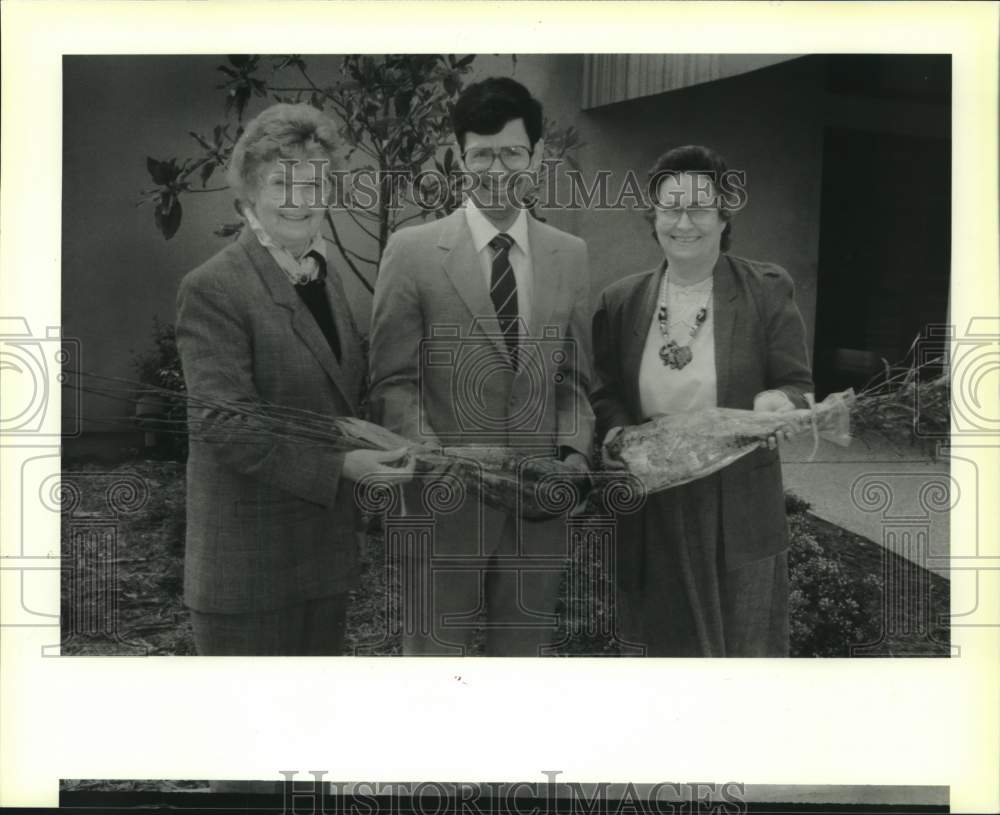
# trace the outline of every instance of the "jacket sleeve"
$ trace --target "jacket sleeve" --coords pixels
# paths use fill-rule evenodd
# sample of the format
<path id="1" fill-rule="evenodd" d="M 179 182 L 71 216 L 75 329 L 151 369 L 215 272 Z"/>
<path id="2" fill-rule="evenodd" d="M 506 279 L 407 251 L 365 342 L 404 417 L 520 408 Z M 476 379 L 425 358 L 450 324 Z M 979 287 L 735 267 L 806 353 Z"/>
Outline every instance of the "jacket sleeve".
<path id="1" fill-rule="evenodd" d="M 183 279 L 178 293 L 176 335 L 189 402 L 188 412 L 189 432 L 193 441 L 211 446 L 213 456 L 241 474 L 251 476 L 314 503 L 329 506 L 335 502 L 345 453 L 325 448 L 314 441 L 298 441 L 283 431 L 279 420 L 263 417 L 267 409 L 253 382 L 253 336 L 247 320 L 241 316 L 232 296 L 206 276 L 193 273 Z"/>
<path id="2" fill-rule="evenodd" d="M 419 393 L 419 353 L 424 334 L 423 314 L 412 268 L 398 233 L 391 236 L 384 250 L 375 289 L 370 340 L 370 381 L 369 402 L 372 421 L 410 439 L 435 445 L 436 439 L 428 437 L 429 416 L 420 424 L 422 406 Z"/>
<path id="3" fill-rule="evenodd" d="M 623 375 L 623 352 L 620 340 L 620 327 L 613 318 L 613 310 L 608 301 L 608 294 L 606 290 L 602 295 L 592 321 L 592 330 L 594 353 L 594 372 L 591 399 L 597 423 L 598 439 L 602 440 L 610 429 L 617 426 L 625 427 L 636 423 L 626 403 Z"/>
<path id="4" fill-rule="evenodd" d="M 781 267 L 772 265 L 765 269 L 762 276 L 768 306 L 765 315 L 765 326 L 767 349 L 766 380 L 768 389 L 782 390 L 797 407 L 808 407 L 803 394 L 814 392 L 814 388 L 806 341 L 806 332 L 804 322 L 795 300 L 794 284 L 789 274 Z"/>
<path id="5" fill-rule="evenodd" d="M 566 361 L 555 386 L 555 393 L 557 412 L 557 443 L 560 448 L 569 447 L 590 459 L 593 445 L 594 415 L 589 396 L 591 377 L 591 344 L 589 320 L 589 271 L 586 245 L 580 240 L 580 256 L 574 267 L 579 275 L 577 288 L 568 323 L 567 344 L 571 346 L 565 356 Z"/>

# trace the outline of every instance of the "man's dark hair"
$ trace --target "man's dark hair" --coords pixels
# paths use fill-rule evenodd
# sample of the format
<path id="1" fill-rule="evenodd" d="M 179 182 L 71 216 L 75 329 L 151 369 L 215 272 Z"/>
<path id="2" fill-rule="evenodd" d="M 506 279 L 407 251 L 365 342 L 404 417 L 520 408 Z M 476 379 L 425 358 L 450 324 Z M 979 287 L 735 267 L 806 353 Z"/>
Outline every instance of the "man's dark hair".
<path id="1" fill-rule="evenodd" d="M 464 151 L 466 133 L 472 132 L 484 135 L 492 135 L 500 132 L 507 123 L 522 118 L 532 150 L 542 135 L 543 125 L 542 103 L 532 97 L 529 91 L 517 81 L 506 77 L 492 77 L 470 85 L 459 96 L 452 113 L 453 128 L 460 148 Z"/>

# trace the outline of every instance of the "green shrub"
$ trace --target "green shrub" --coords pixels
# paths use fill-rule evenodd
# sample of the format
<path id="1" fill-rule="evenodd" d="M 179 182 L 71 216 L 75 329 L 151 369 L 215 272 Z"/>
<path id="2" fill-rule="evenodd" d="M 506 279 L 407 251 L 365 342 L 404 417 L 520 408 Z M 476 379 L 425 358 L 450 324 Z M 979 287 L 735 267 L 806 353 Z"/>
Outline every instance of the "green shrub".
<path id="1" fill-rule="evenodd" d="M 787 515 L 800 514 L 806 512 L 811 509 L 811 504 L 794 493 L 790 491 L 785 491 L 785 510 Z"/>
<path id="2" fill-rule="evenodd" d="M 146 451 L 158 457 L 173 460 L 184 460 L 187 454 L 186 389 L 173 324 L 164 323 L 154 316 L 151 345 L 142 353 L 134 354 L 132 364 L 140 386 L 136 395 L 137 422 L 142 429 L 156 434 L 156 446 Z M 151 414 L 149 406 L 139 405 L 141 401 L 150 399 L 158 403 Z"/>
<path id="3" fill-rule="evenodd" d="M 871 641 L 877 626 L 872 614 L 878 607 L 882 585 L 880 578 L 871 574 L 853 575 L 841 560 L 820 545 L 810 528 L 809 516 L 798 510 L 789 514 L 791 541 L 789 553 L 790 588 L 789 607 L 791 656 L 848 657 L 850 645 Z"/>

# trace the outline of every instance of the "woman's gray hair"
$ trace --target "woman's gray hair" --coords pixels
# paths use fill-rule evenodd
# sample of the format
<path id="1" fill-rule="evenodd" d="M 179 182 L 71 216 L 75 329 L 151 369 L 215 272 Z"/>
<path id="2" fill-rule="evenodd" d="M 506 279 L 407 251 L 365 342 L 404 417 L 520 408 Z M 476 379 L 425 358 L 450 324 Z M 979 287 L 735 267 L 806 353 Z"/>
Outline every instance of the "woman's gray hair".
<path id="1" fill-rule="evenodd" d="M 280 158 L 297 158 L 304 152 L 310 154 L 321 152 L 329 159 L 332 167 L 336 162 L 336 152 L 340 147 L 336 124 L 327 116 L 311 105 L 282 103 L 266 108 L 248 124 L 234 146 L 227 172 L 227 181 L 241 201 L 247 200 L 256 189 L 259 179 L 258 175 L 261 168 Z"/>

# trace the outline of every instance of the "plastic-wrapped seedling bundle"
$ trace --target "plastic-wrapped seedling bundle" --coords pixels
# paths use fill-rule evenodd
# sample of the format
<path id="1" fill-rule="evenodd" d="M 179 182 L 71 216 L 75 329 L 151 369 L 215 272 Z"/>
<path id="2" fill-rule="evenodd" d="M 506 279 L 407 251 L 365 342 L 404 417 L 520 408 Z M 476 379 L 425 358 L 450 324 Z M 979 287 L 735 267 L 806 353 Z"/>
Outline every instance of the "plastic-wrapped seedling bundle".
<path id="1" fill-rule="evenodd" d="M 779 412 L 762 412 L 725 408 L 713 408 L 658 417 L 643 424 L 627 427 L 605 446 L 605 455 L 624 464 L 628 471 L 638 478 L 647 492 L 652 493 L 681 485 L 717 472 L 756 449 L 766 445 L 768 438 L 780 434 L 797 434 L 813 431 L 819 436 L 843 446 L 850 443 L 850 411 L 856 399 L 852 390 L 833 394 L 811 408 Z"/>

